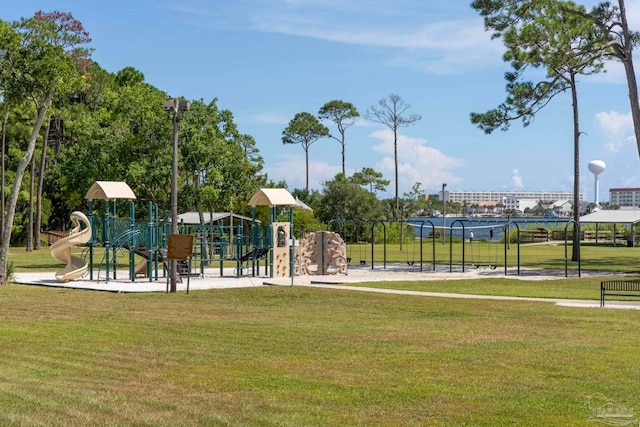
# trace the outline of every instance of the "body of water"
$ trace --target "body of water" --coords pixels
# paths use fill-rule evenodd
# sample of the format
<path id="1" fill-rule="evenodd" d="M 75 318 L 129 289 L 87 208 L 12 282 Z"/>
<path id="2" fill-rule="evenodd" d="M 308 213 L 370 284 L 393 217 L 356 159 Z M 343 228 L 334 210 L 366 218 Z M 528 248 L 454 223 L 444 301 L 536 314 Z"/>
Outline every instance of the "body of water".
<path id="1" fill-rule="evenodd" d="M 517 223 L 521 230 L 529 227 L 553 229 L 564 228 L 571 218 L 523 217 L 515 217 L 511 218 L 501 217 L 416 217 L 407 219 L 407 222 L 416 227 L 416 235 L 420 236 L 420 227 L 422 224 L 422 233 L 423 237 L 429 236 L 432 230 L 431 223 L 435 226 L 437 231 L 446 228 L 448 235 L 453 224 L 453 236 L 461 236 L 463 224 L 465 231 L 465 237 L 469 238 L 469 232 L 473 231 L 475 239 L 490 239 L 493 230 L 493 240 L 501 240 L 503 232 L 508 221 L 512 223 Z"/>

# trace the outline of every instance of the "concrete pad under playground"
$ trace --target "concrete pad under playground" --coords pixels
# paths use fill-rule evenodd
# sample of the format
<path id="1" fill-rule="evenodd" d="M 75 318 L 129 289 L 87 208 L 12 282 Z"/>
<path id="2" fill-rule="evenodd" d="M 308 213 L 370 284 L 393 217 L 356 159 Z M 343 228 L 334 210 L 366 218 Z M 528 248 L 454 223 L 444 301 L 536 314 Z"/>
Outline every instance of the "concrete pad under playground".
<path id="1" fill-rule="evenodd" d="M 189 290 L 221 289 L 230 288 L 253 287 L 266 285 L 289 286 L 301 286 L 362 292 L 372 292 L 431 297 L 516 301 L 527 301 L 550 302 L 567 307 L 589 307 L 600 308 L 600 300 L 574 300 L 462 294 L 400 290 L 346 286 L 350 283 L 394 281 L 439 281 L 484 278 L 492 277 L 519 280 L 542 280 L 559 279 L 565 277 L 565 271 L 522 269 L 509 268 L 505 276 L 505 269 L 475 268 L 465 268 L 464 273 L 459 265 L 450 270 L 449 266 L 439 265 L 434 272 L 427 266 L 421 272 L 419 266 L 387 265 L 386 269 L 376 266 L 374 270 L 369 266 L 350 266 L 347 275 L 312 275 L 283 278 L 272 278 L 265 276 L 242 275 L 236 278 L 234 269 L 225 269 L 221 277 L 219 269 L 206 269 L 203 277 L 190 277 L 189 282 Z M 17 273 L 15 282 L 19 284 L 123 293 L 150 292 L 167 292 L 167 279 L 162 277 L 157 281 L 150 281 L 143 277 L 139 277 L 133 282 L 125 278 L 127 272 L 119 272 L 123 279 L 93 280 L 84 279 L 65 282 L 56 281 L 55 272 L 37 273 Z M 640 309 L 640 301 L 619 301 L 607 300 L 604 308 L 619 309 Z M 587 272 L 582 271 L 581 277 L 602 277 L 621 276 L 617 273 Z M 187 291 L 187 278 L 183 278 L 182 283 L 177 284 L 177 291 Z M 568 277 L 577 277 L 577 271 L 569 271 Z"/>

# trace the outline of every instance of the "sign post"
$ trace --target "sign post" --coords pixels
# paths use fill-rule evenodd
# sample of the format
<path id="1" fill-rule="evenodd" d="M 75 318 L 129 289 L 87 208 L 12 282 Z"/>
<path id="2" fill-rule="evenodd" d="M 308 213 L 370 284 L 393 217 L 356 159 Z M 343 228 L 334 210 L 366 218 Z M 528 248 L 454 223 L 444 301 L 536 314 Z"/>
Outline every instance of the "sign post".
<path id="1" fill-rule="evenodd" d="M 186 293 L 189 294 L 190 263 L 193 253 L 193 235 L 173 234 L 169 234 L 168 239 L 167 258 L 170 260 L 179 260 L 186 261 L 189 267 L 187 282 Z M 169 282 L 167 282 L 167 292 L 169 292 Z M 177 267 L 177 262 L 170 265 Z"/>

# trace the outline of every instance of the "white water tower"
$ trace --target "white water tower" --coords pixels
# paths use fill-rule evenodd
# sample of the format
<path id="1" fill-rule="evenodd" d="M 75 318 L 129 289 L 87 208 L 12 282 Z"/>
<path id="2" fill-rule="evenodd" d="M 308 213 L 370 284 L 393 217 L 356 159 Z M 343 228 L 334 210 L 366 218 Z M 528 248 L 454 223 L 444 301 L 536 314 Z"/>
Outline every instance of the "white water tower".
<path id="1" fill-rule="evenodd" d="M 606 165 L 604 161 L 600 160 L 594 160 L 588 163 L 588 170 L 594 174 L 595 184 L 595 189 L 594 202 L 596 206 L 596 210 L 599 209 L 599 175 L 606 169 Z"/>

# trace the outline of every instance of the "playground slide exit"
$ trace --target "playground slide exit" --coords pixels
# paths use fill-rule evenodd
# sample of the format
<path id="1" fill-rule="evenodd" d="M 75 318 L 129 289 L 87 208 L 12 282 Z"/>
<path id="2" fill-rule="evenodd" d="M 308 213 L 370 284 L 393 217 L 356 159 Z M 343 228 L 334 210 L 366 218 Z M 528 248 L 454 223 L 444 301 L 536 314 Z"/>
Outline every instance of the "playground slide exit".
<path id="1" fill-rule="evenodd" d="M 88 266 L 86 261 L 78 257 L 71 255 L 71 248 L 76 245 L 81 245 L 90 241 L 92 234 L 90 223 L 88 219 L 82 212 L 75 211 L 70 214 L 70 220 L 74 223 L 74 227 L 71 231 L 69 236 L 55 242 L 50 249 L 52 256 L 58 260 L 66 264 L 66 267 L 56 273 L 56 278 L 62 282 L 66 282 L 80 278 L 86 273 Z M 84 223 L 87 226 L 82 230 L 79 221 Z"/>

